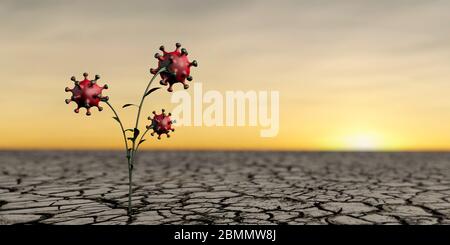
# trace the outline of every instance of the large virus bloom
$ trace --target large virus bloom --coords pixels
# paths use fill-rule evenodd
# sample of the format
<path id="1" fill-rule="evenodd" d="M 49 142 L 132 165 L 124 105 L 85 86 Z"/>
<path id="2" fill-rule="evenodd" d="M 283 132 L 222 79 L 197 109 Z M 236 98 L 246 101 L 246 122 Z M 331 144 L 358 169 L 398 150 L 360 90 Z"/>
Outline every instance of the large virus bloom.
<path id="1" fill-rule="evenodd" d="M 77 108 L 75 109 L 75 113 L 79 113 L 79 109 L 82 107 L 86 108 L 86 115 L 91 115 L 90 108 L 96 106 L 100 112 L 104 109 L 98 104 L 103 100 L 104 101 L 108 100 L 108 96 L 102 97 L 102 90 L 109 88 L 106 84 L 102 86 L 98 85 L 96 81 L 100 79 L 100 75 L 96 75 L 94 80 L 90 80 L 86 77 L 88 77 L 88 73 L 83 73 L 84 79 L 85 80 L 79 81 L 76 80 L 75 76 L 72 76 L 71 79 L 74 83 L 75 86 L 72 89 L 68 87 L 64 88 L 66 92 L 72 92 L 72 95 L 70 99 L 66 99 L 65 102 L 68 104 L 73 101 L 77 104 Z"/>
<path id="2" fill-rule="evenodd" d="M 176 49 L 171 52 L 166 52 L 164 46 L 161 46 L 160 49 L 163 53 L 163 55 L 156 53 L 154 57 L 158 59 L 158 67 L 155 69 L 150 69 L 151 74 L 157 74 L 162 68 L 166 69 L 160 73 L 161 79 L 160 84 L 165 86 L 169 85 L 167 90 L 172 93 L 173 89 L 172 86 L 176 83 L 182 83 L 185 89 L 190 88 L 186 81 L 192 81 L 193 78 L 190 74 L 190 70 L 191 66 L 198 67 L 197 61 L 190 62 L 187 57 L 188 53 L 184 47 L 180 51 L 181 44 L 176 42 Z"/>

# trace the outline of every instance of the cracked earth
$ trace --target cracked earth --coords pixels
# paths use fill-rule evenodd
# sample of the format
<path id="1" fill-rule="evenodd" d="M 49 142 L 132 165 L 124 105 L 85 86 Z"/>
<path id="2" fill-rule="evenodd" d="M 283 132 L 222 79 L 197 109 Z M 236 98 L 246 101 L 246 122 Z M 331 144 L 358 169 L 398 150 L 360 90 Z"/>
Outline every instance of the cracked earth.
<path id="1" fill-rule="evenodd" d="M 0 224 L 310 224 L 450 224 L 450 153 L 332 153 L 258 152 L 142 152 L 135 167 L 133 190 L 134 215 L 130 217 L 126 215 L 128 183 L 127 166 L 122 152 L 5 152 L 0 152 Z"/>

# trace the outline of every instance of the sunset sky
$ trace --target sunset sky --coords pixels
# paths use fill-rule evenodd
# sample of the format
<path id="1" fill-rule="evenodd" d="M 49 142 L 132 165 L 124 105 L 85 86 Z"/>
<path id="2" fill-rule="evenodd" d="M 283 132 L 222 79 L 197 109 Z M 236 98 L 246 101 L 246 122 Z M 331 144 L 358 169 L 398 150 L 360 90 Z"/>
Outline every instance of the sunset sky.
<path id="1" fill-rule="evenodd" d="M 102 75 L 99 84 L 107 83 L 110 89 L 103 92 L 117 108 L 126 103 L 137 103 L 151 75 L 148 71 L 158 63 L 153 56 L 161 44 L 171 51 L 178 41 L 189 51 L 189 58 L 198 60 L 199 67 L 192 69 L 193 82 L 202 82 L 204 90 L 233 91 L 280 91 L 280 128 L 278 136 L 271 138 L 260 138 L 261 127 L 177 127 L 170 139 L 148 140 L 142 147 L 146 149 L 243 149 L 306 150 L 450 150 L 450 1 L 359 1 L 242 1 L 53 1 L 47 0 L 33 1 L 1 0 L 0 5 L 0 103 L 1 107 L 0 138 L 0 149 L 122 149 L 123 144 L 119 128 L 109 109 L 99 112 L 94 108 L 91 117 L 84 116 L 84 109 L 78 114 L 74 113 L 75 104 L 66 105 L 63 100 L 71 96 L 63 89 L 74 84 L 69 80 L 72 75 L 81 78 L 83 72 Z M 151 95 L 144 105 L 145 118 L 154 110 L 165 108 L 169 111 L 177 105 L 170 103 L 171 94 L 163 89 Z M 118 109 L 122 119 L 130 128 L 133 124 L 135 108 Z M 174 90 L 182 90 L 182 85 L 176 84 Z"/>

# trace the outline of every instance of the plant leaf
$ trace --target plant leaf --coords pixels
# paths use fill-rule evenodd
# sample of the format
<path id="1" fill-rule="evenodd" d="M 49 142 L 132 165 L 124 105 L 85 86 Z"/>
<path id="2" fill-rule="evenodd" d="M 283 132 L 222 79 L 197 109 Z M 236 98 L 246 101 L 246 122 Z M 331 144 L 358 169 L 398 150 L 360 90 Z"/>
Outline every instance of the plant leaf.
<path id="1" fill-rule="evenodd" d="M 135 140 L 138 136 L 140 132 L 139 129 L 135 128 L 134 129 L 134 138 Z"/>
<path id="2" fill-rule="evenodd" d="M 124 108 L 131 106 L 134 106 L 139 107 L 137 105 L 133 104 L 126 104 L 121 107 Z"/>
<path id="3" fill-rule="evenodd" d="M 145 141 L 147 140 L 144 139 L 140 140 L 141 141 L 137 144 L 139 145 Z"/>
<path id="4" fill-rule="evenodd" d="M 151 93 L 161 88 L 162 87 L 156 87 L 151 89 L 143 96 L 145 97 L 149 95 Z"/>
<path id="5" fill-rule="evenodd" d="M 125 132 L 129 131 L 132 132 L 133 132 L 134 129 L 126 129 Z"/>
<path id="6" fill-rule="evenodd" d="M 115 117 L 111 117 L 120 123 L 120 119 L 118 117 L 114 116 Z"/>
<path id="7" fill-rule="evenodd" d="M 126 139 L 133 141 L 136 139 L 133 137 L 129 137 Z"/>

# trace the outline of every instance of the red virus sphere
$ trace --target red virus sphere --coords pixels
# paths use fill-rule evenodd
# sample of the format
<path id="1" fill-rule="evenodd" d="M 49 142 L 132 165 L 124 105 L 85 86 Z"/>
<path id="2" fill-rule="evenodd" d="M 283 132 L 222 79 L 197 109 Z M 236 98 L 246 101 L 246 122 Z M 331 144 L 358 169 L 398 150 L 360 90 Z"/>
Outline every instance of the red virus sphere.
<path id="1" fill-rule="evenodd" d="M 172 128 L 172 124 L 173 122 L 170 117 L 172 113 L 168 113 L 168 115 L 165 114 L 165 110 L 163 108 L 161 114 L 157 114 L 154 110 L 153 113 L 154 114 L 153 118 L 149 116 L 148 119 L 151 120 L 151 125 L 147 126 L 147 129 L 153 129 L 153 131 L 151 134 L 153 137 L 155 133 L 158 134 L 158 139 L 161 139 L 161 135 L 166 133 L 167 137 L 170 137 L 169 133 L 170 131 L 174 131 L 176 130 Z"/>
<path id="2" fill-rule="evenodd" d="M 102 111 L 103 109 L 99 104 L 100 101 L 108 101 L 108 96 L 103 97 L 101 93 L 103 89 L 107 89 L 108 87 L 105 83 L 102 87 L 97 85 L 97 80 L 99 80 L 101 76 L 96 75 L 94 80 L 87 80 L 88 75 L 87 73 L 83 73 L 84 79 L 83 81 L 77 81 L 73 75 L 71 78 L 75 85 L 72 89 L 68 87 L 64 88 L 66 92 L 72 92 L 72 95 L 70 99 L 66 99 L 65 101 L 68 105 L 72 100 L 77 104 L 77 108 L 73 111 L 76 113 L 79 113 L 79 108 L 83 107 L 87 109 L 86 115 L 91 115 L 90 108 L 94 106 L 98 108 L 99 111 Z"/>
<path id="3" fill-rule="evenodd" d="M 161 79 L 160 84 L 165 86 L 169 85 L 167 90 L 172 93 L 173 89 L 172 86 L 176 83 L 182 83 L 185 89 L 189 88 L 189 86 L 185 80 L 192 81 L 192 76 L 190 76 L 190 67 L 192 66 L 197 67 L 197 61 L 189 62 L 187 57 L 188 53 L 186 49 L 182 48 L 180 52 L 181 43 L 176 43 L 176 49 L 172 52 L 166 52 L 164 46 L 161 46 L 160 49 L 163 53 L 163 55 L 156 53 L 154 57 L 158 59 L 158 67 L 155 69 L 150 69 L 151 74 L 157 74 L 158 71 L 163 68 L 166 68 L 166 70 L 160 73 Z"/>

